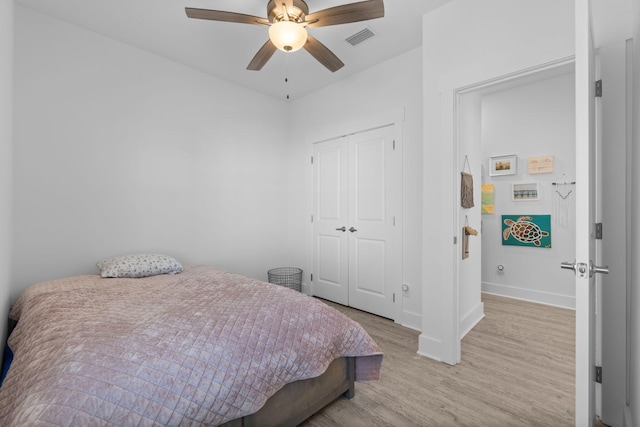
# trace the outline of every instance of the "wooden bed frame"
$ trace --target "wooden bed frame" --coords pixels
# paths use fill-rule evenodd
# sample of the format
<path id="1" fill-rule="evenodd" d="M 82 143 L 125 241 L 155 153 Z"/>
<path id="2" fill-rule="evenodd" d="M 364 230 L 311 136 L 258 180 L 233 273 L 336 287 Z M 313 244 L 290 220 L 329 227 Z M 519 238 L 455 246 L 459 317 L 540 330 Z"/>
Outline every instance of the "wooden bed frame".
<path id="1" fill-rule="evenodd" d="M 355 358 L 349 357 L 334 360 L 323 374 L 318 377 L 289 383 L 270 398 L 260 410 L 253 414 L 227 422 L 222 426 L 229 427 L 241 427 L 258 426 L 262 427 L 277 426 L 296 426 L 327 405 L 341 396 L 351 399 L 355 393 L 354 383 L 355 373 Z"/>

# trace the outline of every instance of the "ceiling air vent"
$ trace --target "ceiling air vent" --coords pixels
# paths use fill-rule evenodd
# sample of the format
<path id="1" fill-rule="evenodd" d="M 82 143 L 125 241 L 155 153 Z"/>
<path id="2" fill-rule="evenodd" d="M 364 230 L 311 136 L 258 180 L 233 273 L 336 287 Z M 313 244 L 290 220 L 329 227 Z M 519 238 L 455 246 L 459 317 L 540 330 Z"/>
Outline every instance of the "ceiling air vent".
<path id="1" fill-rule="evenodd" d="M 353 46 L 355 46 L 372 37 L 375 35 L 369 28 L 366 28 L 362 30 L 345 39 L 345 40 Z"/>

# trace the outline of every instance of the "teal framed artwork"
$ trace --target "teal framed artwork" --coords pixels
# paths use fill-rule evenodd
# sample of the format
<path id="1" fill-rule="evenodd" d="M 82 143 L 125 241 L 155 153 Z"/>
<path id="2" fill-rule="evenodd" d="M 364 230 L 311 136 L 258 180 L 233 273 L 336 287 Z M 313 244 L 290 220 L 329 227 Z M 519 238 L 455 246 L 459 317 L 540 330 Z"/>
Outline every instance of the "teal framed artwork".
<path id="1" fill-rule="evenodd" d="M 551 219 L 550 215 L 502 215 L 502 245 L 525 246 L 547 248 L 551 248 Z"/>

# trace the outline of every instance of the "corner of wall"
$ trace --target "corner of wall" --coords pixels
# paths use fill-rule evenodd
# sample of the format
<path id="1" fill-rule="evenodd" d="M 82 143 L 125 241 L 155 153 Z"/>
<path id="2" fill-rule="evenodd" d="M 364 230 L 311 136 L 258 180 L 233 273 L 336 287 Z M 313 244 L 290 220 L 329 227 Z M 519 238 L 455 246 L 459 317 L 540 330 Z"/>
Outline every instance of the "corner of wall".
<path id="1" fill-rule="evenodd" d="M 5 342 L 7 331 L 7 322 L 9 306 L 12 262 L 11 256 L 12 252 L 12 237 L 13 229 L 12 225 L 13 197 L 12 163 L 13 139 L 13 88 L 14 24 L 14 2 L 0 2 L 0 93 L 4 94 L 0 99 L 0 171 L 1 175 L 0 180 L 0 331 L 1 343 Z"/>

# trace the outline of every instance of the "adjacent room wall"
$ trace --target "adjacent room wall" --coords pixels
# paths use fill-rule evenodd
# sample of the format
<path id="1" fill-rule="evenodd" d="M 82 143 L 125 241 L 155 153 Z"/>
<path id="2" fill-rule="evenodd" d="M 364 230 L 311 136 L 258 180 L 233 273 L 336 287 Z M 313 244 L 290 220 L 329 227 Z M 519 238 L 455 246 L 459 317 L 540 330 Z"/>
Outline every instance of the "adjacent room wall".
<path id="1" fill-rule="evenodd" d="M 14 272 L 12 298 L 34 282 L 83 273 L 96 273 L 96 260 L 125 253 L 148 252 L 168 253 L 185 264 L 206 263 L 266 281 L 268 269 L 287 263 L 287 185 L 286 122 L 287 104 L 49 17 L 18 5 L 16 9 L 15 140 Z M 4 214 L 1 227 L 7 227 Z"/>
<path id="2" fill-rule="evenodd" d="M 482 214 L 482 290 L 486 292 L 571 308 L 575 308 L 575 277 L 559 268 L 559 260 L 572 261 L 575 256 L 575 186 L 553 186 L 553 182 L 575 182 L 575 84 L 573 74 L 559 76 L 487 94 L 482 97 L 482 182 L 494 185 L 494 214 Z M 503 246 L 502 215 L 551 215 L 551 248 Z M 487 162 L 491 156 L 517 154 L 517 171 L 516 175 L 490 176 Z M 539 200 L 517 201 L 512 200 L 512 183 L 535 182 L 539 184 Z M 553 156 L 554 168 L 552 173 L 528 174 L 527 162 L 530 157 Z M 561 199 L 557 189 L 566 198 Z"/>
<path id="3" fill-rule="evenodd" d="M 422 104 L 421 81 L 422 63 L 421 50 L 418 48 L 369 69 L 291 103 L 291 128 L 289 154 L 290 223 L 293 263 L 310 273 L 312 266 L 312 226 L 310 218 L 313 211 L 312 194 L 312 166 L 310 162 L 313 143 L 350 133 L 365 130 L 379 119 L 384 121 L 404 113 L 403 192 L 404 203 L 403 234 L 403 282 L 409 285 L 409 291 L 401 294 L 402 318 L 395 321 L 417 329 L 421 328 L 421 284 L 423 280 L 421 268 L 422 206 Z M 308 284 L 309 275 L 304 276 Z"/>
<path id="4" fill-rule="evenodd" d="M 472 91 L 460 96 L 457 107 L 458 113 L 458 150 L 457 161 L 460 166 L 460 171 L 472 174 L 473 188 L 473 206 L 465 208 L 462 204 L 462 195 L 456 210 L 458 217 L 457 238 L 461 242 L 456 246 L 459 252 L 456 256 L 458 269 L 459 297 L 458 303 L 459 335 L 462 339 L 484 316 L 484 306 L 481 300 L 481 285 L 480 280 L 482 269 L 482 263 L 485 256 L 482 249 L 482 241 L 484 233 L 481 221 L 482 217 L 480 212 L 482 175 L 481 161 L 482 153 L 482 122 L 481 93 L 477 91 Z M 456 180 L 456 193 L 462 194 L 462 187 L 461 178 Z M 468 226 L 477 233 L 467 235 L 466 226 Z M 463 258 L 465 252 L 467 257 Z"/>
<path id="5" fill-rule="evenodd" d="M 457 198 L 454 178 L 460 169 L 454 160 L 453 140 L 444 140 L 443 135 L 451 130 L 444 128 L 443 123 L 452 123 L 452 111 L 442 109 L 443 100 L 452 96 L 452 92 L 442 93 L 443 82 L 464 74 L 469 84 L 474 84 L 473 77 L 477 77 L 477 82 L 500 76 L 571 56 L 574 52 L 573 0 L 548 0 L 533 2 L 521 0 L 487 0 L 480 2 L 469 0 L 457 0 L 423 16 L 423 29 L 424 163 L 432 166 L 424 168 L 423 177 L 424 224 L 423 231 L 423 318 L 419 349 L 420 353 L 436 359 L 455 363 L 455 344 L 451 328 L 450 313 L 453 309 L 452 287 L 454 282 L 454 258 L 458 253 L 458 247 L 453 245 L 453 237 L 458 233 L 455 210 Z M 432 200 L 439 200 L 436 206 Z"/>
<path id="6" fill-rule="evenodd" d="M 13 63 L 14 41 L 14 1 L 0 1 L 0 8 L 0 338 L 4 343 L 8 313 L 11 283 L 12 220 L 13 195 L 12 162 L 13 94 Z"/>

